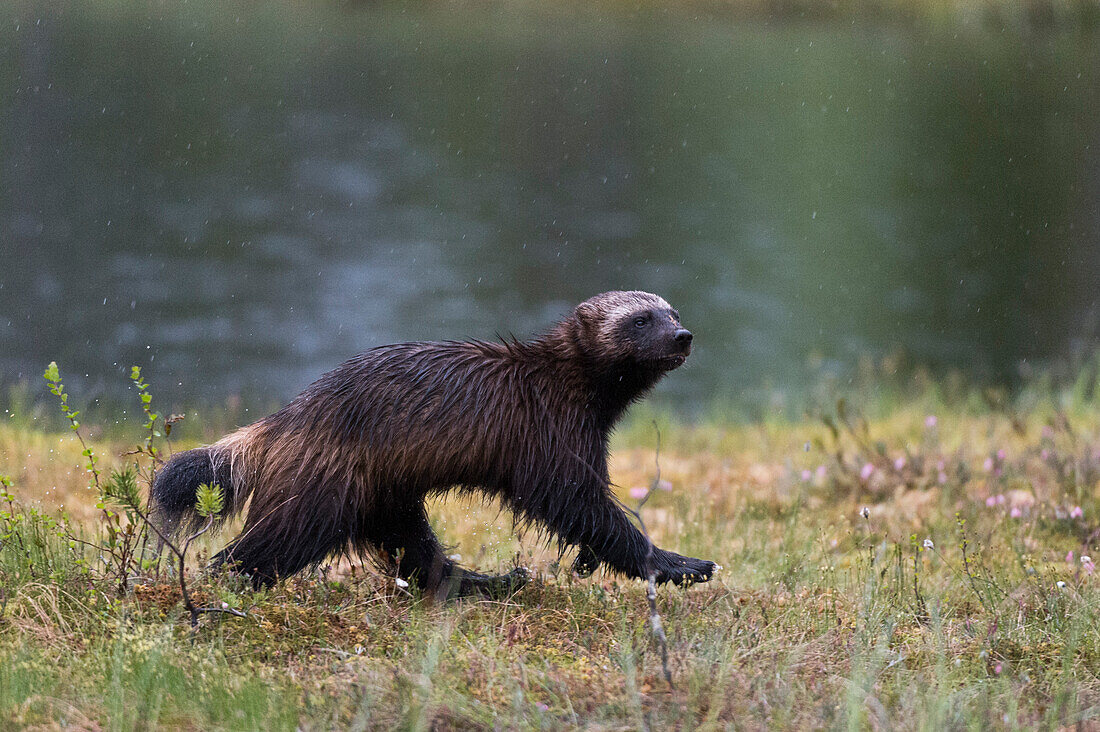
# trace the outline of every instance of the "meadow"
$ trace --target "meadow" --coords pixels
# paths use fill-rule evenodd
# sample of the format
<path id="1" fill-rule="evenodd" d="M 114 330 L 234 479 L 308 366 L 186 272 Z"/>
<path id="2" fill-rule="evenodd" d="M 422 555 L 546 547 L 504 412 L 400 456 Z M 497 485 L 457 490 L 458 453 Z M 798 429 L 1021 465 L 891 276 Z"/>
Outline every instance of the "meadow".
<path id="1" fill-rule="evenodd" d="M 889 364 L 868 368 L 843 398 L 821 398 L 803 416 L 734 421 L 721 412 L 685 420 L 640 405 L 614 439 L 612 475 L 624 504 L 638 506 L 655 543 L 723 566 L 709 584 L 659 588 L 656 602 L 668 637 L 668 683 L 650 623 L 644 584 L 610 576 L 574 577 L 545 536 L 513 534 L 510 515 L 498 506 L 450 498 L 432 507 L 433 524 L 466 566 L 499 571 L 522 563 L 537 579 L 509 598 L 439 603 L 402 586 L 371 563 L 343 559 L 257 592 L 232 575 L 203 573 L 206 560 L 231 534 L 199 537 L 187 556 L 186 583 L 197 604 L 244 614 L 205 613 L 193 629 L 173 566 L 152 562 L 140 520 L 103 487 L 112 472 L 137 463 L 146 478 L 156 456 L 217 437 L 214 419 L 174 423 L 169 444 L 152 396 L 131 426 L 82 424 L 77 433 L 43 411 L 56 410 L 58 398 L 6 410 L 0 431 L 0 712 L 0 728 L 154 729 L 752 729 L 775 728 L 940 729 L 1091 728 L 1100 709 L 1100 577 L 1093 576 L 1100 528 L 1100 412 L 1095 359 L 1063 381 L 1037 375 L 1011 394 L 922 375 L 891 377 Z M 95 489 L 86 453 L 94 457 L 102 488 Z M 133 535 L 134 555 L 120 563 L 120 549 Z M 77 412 L 78 393 L 65 403 Z"/>

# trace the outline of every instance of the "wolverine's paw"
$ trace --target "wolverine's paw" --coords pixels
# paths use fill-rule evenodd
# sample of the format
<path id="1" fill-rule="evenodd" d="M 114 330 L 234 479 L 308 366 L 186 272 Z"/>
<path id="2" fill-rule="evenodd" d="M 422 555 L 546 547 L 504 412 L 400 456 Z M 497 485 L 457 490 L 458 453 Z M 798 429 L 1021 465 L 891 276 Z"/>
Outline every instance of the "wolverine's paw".
<path id="1" fill-rule="evenodd" d="M 518 567 L 506 574 L 494 576 L 476 575 L 470 572 L 461 582 L 456 593 L 452 592 L 452 596 L 478 596 L 499 599 L 511 595 L 527 584 L 531 579 L 531 573 L 524 567 Z"/>
<path id="2" fill-rule="evenodd" d="M 600 560 L 589 546 L 582 546 L 576 559 L 573 564 L 572 569 L 577 575 L 583 578 L 591 575 L 600 567 Z"/>
<path id="3" fill-rule="evenodd" d="M 672 554 L 665 567 L 657 573 L 656 578 L 657 583 L 671 582 L 676 585 L 700 583 L 709 581 L 719 567 L 714 562 Z"/>

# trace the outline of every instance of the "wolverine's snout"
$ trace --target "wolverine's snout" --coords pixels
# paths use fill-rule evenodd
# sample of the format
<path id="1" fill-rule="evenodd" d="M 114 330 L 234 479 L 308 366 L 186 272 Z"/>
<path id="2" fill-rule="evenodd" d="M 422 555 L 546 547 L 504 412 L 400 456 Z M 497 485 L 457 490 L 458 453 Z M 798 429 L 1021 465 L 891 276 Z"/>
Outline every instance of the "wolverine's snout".
<path id="1" fill-rule="evenodd" d="M 681 346 L 684 355 L 690 354 L 693 337 L 692 333 L 686 329 L 680 328 L 675 332 L 674 337 L 675 342 Z"/>

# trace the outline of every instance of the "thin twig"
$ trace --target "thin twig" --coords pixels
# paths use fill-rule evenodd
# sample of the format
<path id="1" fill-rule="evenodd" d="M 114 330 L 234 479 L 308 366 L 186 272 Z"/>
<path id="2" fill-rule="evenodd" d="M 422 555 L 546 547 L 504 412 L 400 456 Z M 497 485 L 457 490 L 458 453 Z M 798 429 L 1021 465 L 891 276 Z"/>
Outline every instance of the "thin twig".
<path id="1" fill-rule="evenodd" d="M 652 631 L 657 642 L 661 655 L 663 674 L 670 688 L 675 688 L 668 662 L 668 643 L 661 616 L 658 610 L 656 602 L 657 593 L 656 588 L 656 572 L 653 566 L 654 546 L 640 513 L 641 509 L 653 491 L 651 489 L 640 501 L 636 510 L 623 505 L 624 509 L 634 516 L 647 542 L 647 551 L 645 562 L 647 573 L 647 591 L 646 595 L 649 608 L 649 618 Z M 657 436 L 655 453 L 656 477 L 652 483 L 655 490 L 660 478 L 660 464 L 659 460 L 660 442 L 660 431 L 655 419 L 653 423 Z"/>
<path id="2" fill-rule="evenodd" d="M 233 615 L 237 617 L 248 617 L 244 612 L 231 608 L 196 607 L 187 588 L 185 573 L 185 561 L 186 553 L 193 541 L 210 529 L 216 519 L 214 515 L 209 516 L 206 525 L 196 532 L 187 537 L 182 549 L 178 548 L 165 533 L 160 530 L 137 506 L 130 505 L 133 511 L 156 533 L 158 537 L 169 550 L 179 558 L 179 579 L 182 597 L 186 608 L 190 615 L 190 622 L 193 638 L 197 628 L 199 616 L 204 613 L 223 613 Z"/>

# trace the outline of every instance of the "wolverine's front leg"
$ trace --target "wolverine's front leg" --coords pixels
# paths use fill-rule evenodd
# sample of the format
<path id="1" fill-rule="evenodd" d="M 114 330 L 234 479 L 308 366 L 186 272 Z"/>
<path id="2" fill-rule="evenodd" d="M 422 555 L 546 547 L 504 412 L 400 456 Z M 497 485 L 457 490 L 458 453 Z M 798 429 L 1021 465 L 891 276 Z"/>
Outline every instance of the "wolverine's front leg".
<path id="1" fill-rule="evenodd" d="M 652 571 L 658 583 L 671 582 L 677 584 L 709 581 L 717 567 L 713 562 L 683 556 L 657 547 L 629 520 L 624 511 L 606 491 L 593 489 L 588 500 L 588 515 L 584 521 L 555 526 L 552 520 L 546 522 L 570 543 L 580 545 L 580 552 L 572 567 L 583 576 L 592 572 L 602 563 L 627 576 L 645 579 Z"/>

